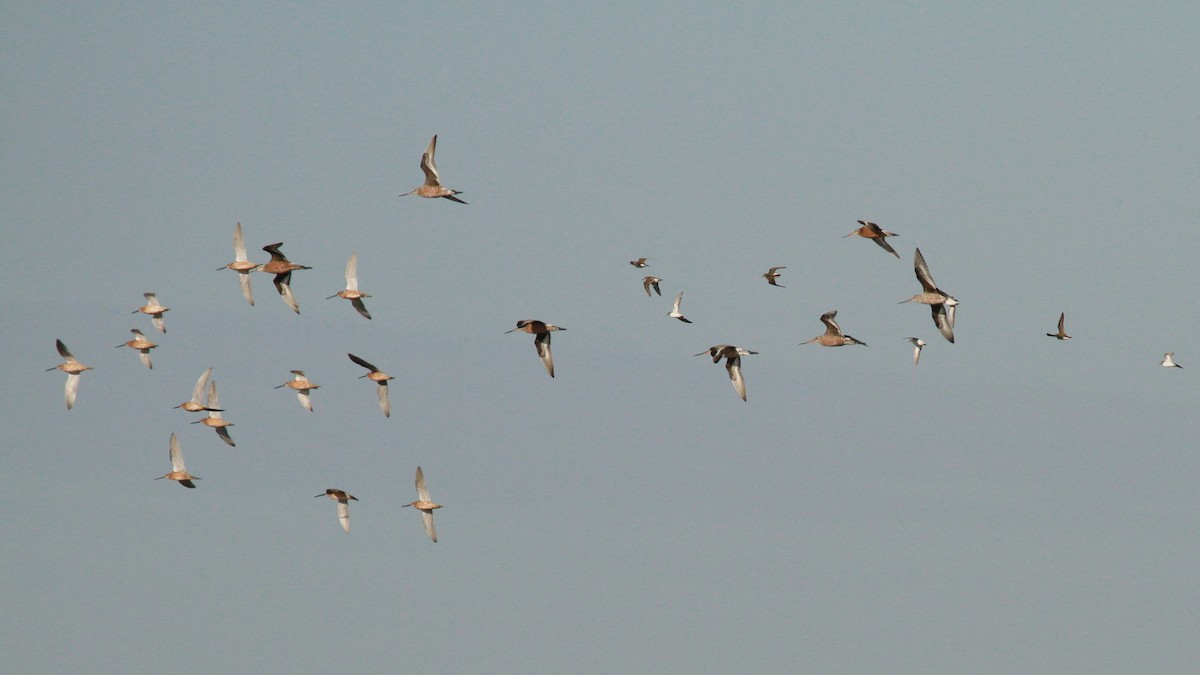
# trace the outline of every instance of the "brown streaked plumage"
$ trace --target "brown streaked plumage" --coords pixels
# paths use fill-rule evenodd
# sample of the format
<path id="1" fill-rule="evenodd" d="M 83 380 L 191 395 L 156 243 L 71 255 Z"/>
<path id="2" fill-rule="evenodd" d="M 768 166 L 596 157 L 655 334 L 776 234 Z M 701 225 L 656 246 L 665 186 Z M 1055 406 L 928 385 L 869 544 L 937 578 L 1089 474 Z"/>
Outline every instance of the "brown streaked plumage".
<path id="1" fill-rule="evenodd" d="M 56 343 L 57 350 L 64 362 L 46 370 L 46 372 L 57 369 L 68 374 L 65 389 L 65 400 L 67 409 L 72 410 L 76 398 L 80 376 L 82 372 L 93 369 L 93 367 L 85 365 L 77 360 L 61 340 L 57 338 Z"/>
<path id="2" fill-rule="evenodd" d="M 777 266 L 775 267 L 771 267 L 768 272 L 762 275 L 768 282 L 770 285 L 784 288 L 786 287 L 777 283 L 776 279 L 781 275 L 777 274 L 777 270 L 786 269 L 786 266 Z"/>
<path id="3" fill-rule="evenodd" d="M 169 448 L 170 459 L 172 466 L 172 471 L 155 479 L 168 479 L 176 481 L 187 488 L 195 488 L 194 480 L 199 480 L 202 478 L 189 474 L 186 469 L 176 434 L 172 433 L 170 437 Z"/>
<path id="4" fill-rule="evenodd" d="M 373 319 L 361 299 L 372 296 L 360 291 L 358 287 L 357 266 L 357 253 L 352 253 L 348 261 L 345 273 L 346 289 L 326 298 L 330 299 L 337 297 L 349 300 L 356 311 L 368 320 Z"/>
<path id="5" fill-rule="evenodd" d="M 801 344 L 807 344 L 816 343 L 828 347 L 837 347 L 851 345 L 860 345 L 867 346 L 865 343 L 843 333 L 835 319 L 838 311 L 834 310 L 821 315 L 820 320 L 825 324 L 826 328 L 825 333 Z"/>
<path id="6" fill-rule="evenodd" d="M 357 501 L 357 498 L 343 490 L 337 489 L 326 489 L 323 493 L 313 497 L 316 498 L 326 496 L 337 502 L 338 506 L 337 508 L 339 521 L 344 531 L 349 533 L 350 529 L 348 501 L 353 500 Z"/>
<path id="7" fill-rule="evenodd" d="M 258 269 L 261 265 L 250 262 L 247 255 L 241 226 L 239 221 L 234 228 L 233 243 L 235 254 L 235 260 L 216 270 L 230 269 L 238 273 L 240 285 L 245 298 L 252 307 L 254 302 L 249 273 Z"/>
<path id="8" fill-rule="evenodd" d="M 191 423 L 194 424 L 199 423 L 214 429 L 217 435 L 227 444 L 232 447 L 236 446 L 227 429 L 232 423 L 223 419 L 220 407 L 215 380 L 209 383 L 207 399 L 208 415 Z"/>
<path id="9" fill-rule="evenodd" d="M 298 304 L 294 297 L 290 288 L 291 274 L 292 270 L 304 270 L 311 269 L 311 267 L 292 263 L 287 258 L 279 249 L 284 242 L 278 242 L 263 247 L 263 250 L 271 254 L 271 260 L 259 267 L 259 271 L 274 275 L 274 285 L 286 304 L 296 313 L 300 313 Z"/>
<path id="10" fill-rule="evenodd" d="M 1061 340 L 1067 340 L 1072 338 L 1065 331 L 1065 312 L 1060 314 L 1060 317 L 1058 323 L 1058 329 L 1057 333 L 1048 333 L 1045 335 Z"/>
<path id="11" fill-rule="evenodd" d="M 427 198 L 444 198 L 462 204 L 468 204 L 454 195 L 462 194 L 461 191 L 450 189 L 442 186 L 435 160 L 435 156 L 437 140 L 437 136 L 435 133 L 422 156 L 420 166 L 425 176 L 425 183 L 411 191 L 399 196 L 405 196 L 413 194 Z"/>
<path id="12" fill-rule="evenodd" d="M 292 370 L 293 375 L 293 379 L 275 387 L 276 389 L 286 387 L 294 390 L 301 405 L 310 412 L 314 411 L 309 398 L 310 391 L 319 388 L 319 385 L 315 384 L 308 380 L 303 371 L 297 370 Z"/>
<path id="13" fill-rule="evenodd" d="M 144 334 L 139 329 L 131 329 L 131 333 L 135 334 L 135 338 L 119 345 L 115 346 L 116 348 L 127 347 L 138 351 L 141 362 L 149 369 L 154 369 L 150 357 L 150 350 L 157 347 L 157 344 L 145 338 Z"/>
<path id="14" fill-rule="evenodd" d="M 434 503 L 430 498 L 421 467 L 417 466 L 415 482 L 419 500 L 401 506 L 406 507 L 410 506 L 421 511 L 425 530 L 427 534 L 434 543 L 438 542 L 432 510 L 442 508 L 442 505 Z"/>
<path id="15" fill-rule="evenodd" d="M 958 302 L 954 297 L 938 288 L 933 280 L 921 251 L 917 248 L 914 257 L 914 269 L 916 277 L 923 287 L 923 292 L 901 302 L 902 303 L 913 301 L 930 306 L 933 321 L 941 333 L 949 342 L 954 343 L 955 339 L 953 331 L 955 322 L 955 313 Z"/>
<path id="16" fill-rule="evenodd" d="M 743 401 L 747 400 L 746 388 L 740 367 L 741 363 L 741 356 L 758 354 L 758 352 L 730 345 L 721 344 L 714 346 L 703 352 L 698 353 L 693 356 L 701 356 L 707 354 L 711 357 L 714 364 L 725 358 L 726 362 L 725 366 L 735 391 Z"/>
<path id="17" fill-rule="evenodd" d="M 369 370 L 367 374 L 360 376 L 358 379 L 367 378 L 373 381 L 377 384 L 377 392 L 380 406 L 382 411 L 386 417 L 390 417 L 390 404 L 387 380 L 395 379 L 368 362 L 352 354 L 347 355 L 356 364 Z"/>
<path id="18" fill-rule="evenodd" d="M 886 242 L 886 237 L 895 236 L 899 236 L 895 233 L 884 230 L 874 223 L 862 220 L 858 221 L 861 226 L 842 238 L 857 236 L 873 240 L 877 244 L 886 251 L 899 258 L 899 254 Z"/>
<path id="19" fill-rule="evenodd" d="M 180 404 L 174 407 L 176 409 L 182 408 L 186 411 L 191 412 L 210 411 L 211 409 L 202 403 L 202 398 L 205 394 L 205 390 L 212 370 L 209 366 L 198 379 L 193 390 L 191 399 Z"/>
<path id="20" fill-rule="evenodd" d="M 535 348 L 544 366 L 551 377 L 555 377 L 553 357 L 551 351 L 551 335 L 552 331 L 566 330 L 565 328 L 546 323 L 539 320 L 518 320 L 515 328 L 505 332 L 506 334 L 517 331 L 535 334 Z"/>
<path id="21" fill-rule="evenodd" d="M 151 316 L 152 324 L 162 333 L 166 333 L 165 325 L 163 319 L 163 314 L 170 309 L 163 306 L 158 302 L 156 294 L 152 292 L 147 292 L 143 294 L 146 300 L 146 304 L 131 312 L 135 314 L 139 312 Z"/>
<path id="22" fill-rule="evenodd" d="M 647 261 L 651 258 L 642 257 L 635 260 L 629 261 L 629 264 L 637 268 L 644 268 L 648 266 Z"/>
<path id="23" fill-rule="evenodd" d="M 653 276 L 646 276 L 643 280 L 643 285 L 648 297 L 651 296 L 651 288 L 660 296 L 662 296 L 660 286 L 661 278 Z"/>

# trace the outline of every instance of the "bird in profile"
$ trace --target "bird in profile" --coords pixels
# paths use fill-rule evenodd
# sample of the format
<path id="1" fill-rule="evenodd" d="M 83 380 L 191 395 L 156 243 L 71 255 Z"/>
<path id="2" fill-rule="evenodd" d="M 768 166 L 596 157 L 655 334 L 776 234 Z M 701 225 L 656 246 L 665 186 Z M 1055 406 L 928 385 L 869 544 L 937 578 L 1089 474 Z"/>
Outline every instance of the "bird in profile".
<path id="1" fill-rule="evenodd" d="M 299 307 L 290 288 L 291 274 L 293 270 L 304 270 L 311 269 L 311 267 L 292 263 L 287 258 L 279 249 L 284 242 L 278 242 L 263 247 L 263 250 L 271 254 L 271 260 L 259 267 L 259 271 L 274 275 L 274 285 L 286 304 L 296 313 L 300 313 Z"/>
<path id="2" fill-rule="evenodd" d="M 251 306 L 255 305 L 252 291 L 249 273 L 259 268 L 262 265 L 249 262 L 244 242 L 242 228 L 239 221 L 235 227 L 233 242 L 235 257 L 234 261 L 216 270 L 230 269 L 238 273 L 239 281 L 244 297 Z"/>
<path id="3" fill-rule="evenodd" d="M 641 257 L 635 260 L 629 261 L 629 264 L 637 268 L 644 268 L 648 266 L 647 262 L 650 258 Z"/>
<path id="4" fill-rule="evenodd" d="M 57 351 L 64 360 L 64 362 L 46 370 L 46 372 L 57 369 L 67 373 L 67 378 L 65 388 L 65 400 L 67 409 L 71 410 L 76 399 L 80 375 L 84 371 L 93 369 L 93 367 L 84 365 L 74 357 L 63 342 L 59 338 L 56 342 Z"/>
<path id="5" fill-rule="evenodd" d="M 843 333 L 835 319 L 838 311 L 834 310 L 821 315 L 820 320 L 825 324 L 826 329 L 825 333 L 800 344 L 807 344 L 816 343 L 828 347 L 837 347 L 851 345 L 858 345 L 869 346 L 863 342 Z"/>
<path id="6" fill-rule="evenodd" d="M 293 375 L 293 379 L 275 387 L 276 389 L 286 387 L 293 389 L 301 405 L 310 412 L 314 411 L 309 398 L 310 391 L 320 387 L 308 380 L 303 371 L 297 370 L 292 370 Z"/>
<path id="7" fill-rule="evenodd" d="M 157 347 L 157 344 L 145 338 L 144 334 L 139 329 L 131 329 L 130 332 L 134 334 L 135 338 L 126 342 L 116 346 L 116 348 L 127 347 L 138 351 L 141 362 L 149 369 L 154 369 L 150 357 L 150 350 Z"/>
<path id="8" fill-rule="evenodd" d="M 435 156 L 437 140 L 437 135 L 434 135 L 422 157 L 420 166 L 425 176 L 425 182 L 420 186 L 402 196 L 414 194 L 427 198 L 443 198 L 463 204 L 468 204 L 454 195 L 462 194 L 461 191 L 449 189 L 441 185 L 439 174 L 435 162 Z"/>
<path id="9" fill-rule="evenodd" d="M 372 318 L 361 299 L 366 298 L 371 296 L 359 290 L 358 286 L 357 267 L 357 258 L 356 253 L 352 253 L 348 261 L 345 273 L 346 287 L 347 288 L 325 299 L 331 299 L 335 297 L 339 297 L 350 300 L 352 305 L 357 312 L 368 320 Z"/>
<path id="10" fill-rule="evenodd" d="M 223 411 L 220 407 L 215 380 L 210 382 L 207 397 L 207 416 L 191 423 L 199 423 L 214 429 L 217 435 L 228 445 L 232 447 L 236 446 L 228 431 L 227 427 L 234 425 L 221 417 Z"/>
<path id="11" fill-rule="evenodd" d="M 646 276 L 643 280 L 643 285 L 647 295 L 649 298 L 651 295 L 651 288 L 660 296 L 662 296 L 660 286 L 661 278 L 654 276 Z"/>
<path id="12" fill-rule="evenodd" d="M 406 507 L 410 506 L 421 511 L 425 530 L 427 534 L 433 542 L 437 543 L 437 536 L 434 524 L 433 513 L 434 509 L 442 508 L 442 505 L 434 503 L 430 498 L 421 467 L 419 465 L 416 470 L 415 483 L 418 495 L 418 500 L 401 506 Z"/>
<path id="13" fill-rule="evenodd" d="M 686 323 L 693 323 L 680 312 L 680 308 L 683 292 L 681 291 L 676 297 L 673 304 L 673 309 L 666 315 L 671 318 L 675 318 Z"/>
<path id="14" fill-rule="evenodd" d="M 338 519 L 344 531 L 349 533 L 350 529 L 348 500 L 353 500 L 357 501 L 357 498 L 342 490 L 338 489 L 326 489 L 323 493 L 313 497 L 316 498 L 326 496 L 337 502 Z"/>
<path id="15" fill-rule="evenodd" d="M 1166 367 L 1183 368 L 1182 366 L 1174 362 L 1173 358 L 1174 352 L 1168 352 L 1164 354 L 1164 358 L 1160 365 Z"/>
<path id="16" fill-rule="evenodd" d="M 919 338 L 915 337 L 908 337 L 904 339 L 910 342 L 914 346 L 913 361 L 916 366 L 919 362 L 920 356 L 923 348 L 926 344 L 926 342 Z"/>
<path id="17" fill-rule="evenodd" d="M 139 312 L 151 316 L 153 326 L 162 333 L 166 333 L 165 325 L 163 321 L 163 314 L 170 309 L 160 305 L 155 293 L 147 292 L 143 294 L 146 300 L 146 304 L 131 312 L 135 314 Z"/>
<path id="18" fill-rule="evenodd" d="M 507 333 L 519 331 L 536 335 L 534 342 L 538 355 L 550 376 L 554 378 L 554 364 L 551 349 L 551 335 L 552 331 L 567 330 L 560 327 L 537 320 L 518 320 L 515 328 L 505 332 Z"/>
<path id="19" fill-rule="evenodd" d="M 174 407 L 174 409 L 182 409 L 189 412 L 212 411 L 213 409 L 206 406 L 202 400 L 212 369 L 210 366 L 201 374 L 194 387 L 191 399 L 180 404 Z M 222 412 L 218 408 L 217 412 Z"/>
<path id="20" fill-rule="evenodd" d="M 388 380 L 394 379 L 392 376 L 388 375 L 370 363 L 352 354 L 348 354 L 350 360 L 360 366 L 370 370 L 367 374 L 360 376 L 359 379 L 368 378 L 377 384 L 377 392 L 380 407 L 385 417 L 390 417 L 390 407 L 388 385 Z"/>
<path id="21" fill-rule="evenodd" d="M 1059 340 L 1068 340 L 1072 337 L 1065 332 L 1065 313 L 1060 313 L 1060 317 L 1058 323 L 1058 329 L 1057 333 L 1048 333 L 1047 336 L 1055 338 Z"/>
<path id="22" fill-rule="evenodd" d="M 197 486 L 191 481 L 202 479 L 189 473 L 186 469 L 176 434 L 172 433 L 170 437 L 169 452 L 172 467 L 172 471 L 155 479 L 168 479 L 176 481 L 183 486 L 187 488 L 194 488 Z"/>
<path id="23" fill-rule="evenodd" d="M 768 272 L 762 275 L 767 280 L 770 285 L 785 288 L 785 287 L 777 283 L 776 279 L 780 276 L 777 272 L 777 270 L 786 269 L 786 266 L 777 266 L 775 267 L 771 267 Z"/>
<path id="24" fill-rule="evenodd" d="M 730 345 L 722 344 L 711 347 L 706 351 L 695 354 L 694 356 L 701 356 L 707 354 L 711 357 L 714 364 L 719 362 L 722 358 L 726 359 L 725 365 L 733 387 L 743 401 L 747 401 L 746 388 L 741 369 L 741 356 L 758 354 L 758 352 Z"/>
<path id="25" fill-rule="evenodd" d="M 919 247 L 914 254 L 914 272 L 924 291 L 900 303 L 913 301 L 930 306 L 933 320 L 935 325 L 948 342 L 954 343 L 954 336 L 955 312 L 958 302 L 954 297 L 938 288 L 933 280 Z"/>
<path id="26" fill-rule="evenodd" d="M 878 245 L 886 251 L 899 259 L 899 255 L 886 241 L 886 237 L 895 236 L 899 236 L 895 233 L 884 230 L 874 223 L 862 220 L 858 221 L 861 226 L 842 238 L 857 236 L 873 240 Z"/>

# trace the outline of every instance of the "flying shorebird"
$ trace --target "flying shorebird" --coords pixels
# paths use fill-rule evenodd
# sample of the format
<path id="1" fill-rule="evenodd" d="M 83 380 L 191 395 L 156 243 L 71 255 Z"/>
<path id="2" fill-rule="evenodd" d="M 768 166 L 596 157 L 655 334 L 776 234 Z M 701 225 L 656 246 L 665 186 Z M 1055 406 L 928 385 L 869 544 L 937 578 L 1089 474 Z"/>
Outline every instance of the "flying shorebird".
<path id="1" fill-rule="evenodd" d="M 211 374 L 212 368 L 208 367 L 202 374 L 197 381 L 193 390 L 191 399 L 174 407 L 176 409 L 182 408 L 186 411 L 190 412 L 211 411 L 212 409 L 204 405 L 202 401 L 209 378 Z M 221 410 L 216 411 L 221 413 Z"/>
<path id="2" fill-rule="evenodd" d="M 435 156 L 437 140 L 437 135 L 435 134 L 422 156 L 420 166 L 425 175 L 425 180 L 424 184 L 401 196 L 405 196 L 413 194 L 427 198 L 443 198 L 463 204 L 468 204 L 454 195 L 462 194 L 461 191 L 449 189 L 442 186 L 435 161 Z"/>
<path id="3" fill-rule="evenodd" d="M 870 239 L 886 251 L 899 258 L 899 254 L 886 242 L 886 237 L 899 235 L 895 233 L 884 230 L 874 223 L 862 220 L 858 221 L 861 226 L 842 238 L 857 236 Z"/>
<path id="4" fill-rule="evenodd" d="M 194 480 L 199 480 L 202 478 L 189 474 L 186 469 L 176 434 L 172 433 L 170 437 L 169 453 L 172 466 L 172 471 L 155 479 L 168 479 L 176 481 L 186 488 L 195 488 Z"/>
<path id="5" fill-rule="evenodd" d="M 643 285 L 647 295 L 651 297 L 651 287 L 661 297 L 661 291 L 660 286 L 661 278 L 653 276 L 646 276 L 643 280 Z"/>
<path id="6" fill-rule="evenodd" d="M 372 296 L 358 290 L 357 264 L 357 258 L 356 253 L 352 253 L 348 261 L 345 273 L 346 285 L 346 289 L 326 298 L 331 299 L 335 297 L 339 297 L 350 300 L 355 310 L 361 315 L 369 320 L 372 318 L 361 299 Z"/>
<path id="7" fill-rule="evenodd" d="M 434 509 L 442 508 L 442 506 L 431 501 L 421 467 L 417 466 L 415 478 L 415 483 L 419 499 L 401 507 L 413 507 L 421 512 L 426 533 L 434 543 L 438 542 L 432 513 Z"/>
<path id="8" fill-rule="evenodd" d="M 271 261 L 259 266 L 259 271 L 274 275 L 274 285 L 286 304 L 296 313 L 300 313 L 298 304 L 294 297 L 290 288 L 291 274 L 293 270 L 304 270 L 311 269 L 311 267 L 292 263 L 278 250 L 284 242 L 279 242 L 262 247 L 263 250 L 271 254 Z"/>
<path id="9" fill-rule="evenodd" d="M 377 367 L 362 359 L 352 354 L 347 355 L 354 363 L 368 369 L 370 372 L 362 376 L 358 379 L 367 378 L 377 383 L 377 391 L 380 407 L 386 417 L 390 417 L 390 406 L 387 380 L 395 379 L 378 369 Z"/>
<path id="10" fill-rule="evenodd" d="M 914 345 L 914 350 L 913 357 L 914 365 L 918 364 L 923 347 L 926 345 L 926 342 L 916 337 L 908 337 L 903 339 L 905 339 Z"/>
<path id="11" fill-rule="evenodd" d="M 249 273 L 259 268 L 262 265 L 249 262 L 243 238 L 242 228 L 239 221 L 235 227 L 233 242 L 236 260 L 216 270 L 229 269 L 238 273 L 240 285 L 245 298 L 252 307 L 254 302 Z"/>
<path id="12" fill-rule="evenodd" d="M 1164 358 L 1160 365 L 1166 367 L 1183 368 L 1182 366 L 1174 362 L 1173 359 L 1174 352 L 1168 352 L 1164 354 Z"/>
<path id="13" fill-rule="evenodd" d="M 160 305 L 155 293 L 147 292 L 143 294 L 147 303 L 130 313 L 136 314 L 140 312 L 151 316 L 153 326 L 162 333 L 166 333 L 165 326 L 163 320 L 163 314 L 170 309 Z"/>
<path id="14" fill-rule="evenodd" d="M 729 375 L 733 387 L 743 401 L 747 400 L 745 383 L 741 371 L 741 356 L 758 354 L 758 352 L 730 345 L 722 344 L 711 347 L 707 350 L 694 355 L 695 356 L 710 355 L 714 364 L 725 358 L 726 362 L 725 366 Z"/>
<path id="15" fill-rule="evenodd" d="M 668 313 L 667 317 L 678 319 L 683 322 L 688 323 L 693 323 L 681 314 L 680 309 L 681 300 L 683 295 L 682 290 L 676 297 L 673 304 L 673 309 Z"/>
<path id="16" fill-rule="evenodd" d="M 567 330 L 538 320 L 519 320 L 514 329 L 508 331 L 504 334 L 518 331 L 535 334 L 535 347 L 538 355 L 550 376 L 554 378 L 554 364 L 551 349 L 551 335 L 552 331 Z"/>
<path id="17" fill-rule="evenodd" d="M 843 333 L 835 319 L 838 311 L 834 310 L 821 315 L 820 320 L 826 325 L 826 332 L 823 334 L 801 344 L 819 343 L 821 346 L 836 347 L 851 345 L 859 345 L 868 346 L 867 344 Z"/>
<path id="18" fill-rule="evenodd" d="M 777 266 L 775 267 L 771 267 L 768 272 L 762 275 L 767 280 L 770 285 L 785 288 L 785 287 L 777 283 L 776 279 L 781 275 L 777 274 L 777 270 L 786 269 L 786 266 Z"/>
<path id="19" fill-rule="evenodd" d="M 629 261 L 629 264 L 637 268 L 644 268 L 648 266 L 647 260 L 651 259 L 649 258 L 642 257 L 632 261 Z"/>
<path id="20" fill-rule="evenodd" d="M 207 397 L 207 416 L 191 423 L 194 424 L 199 423 L 213 428 L 217 435 L 227 444 L 232 447 L 236 445 L 226 428 L 234 425 L 223 419 L 221 414 L 223 410 L 219 408 L 219 400 L 215 380 L 210 382 Z"/>
<path id="21" fill-rule="evenodd" d="M 65 388 L 65 398 L 67 410 L 71 410 L 76 399 L 80 375 L 84 371 L 93 369 L 93 367 L 84 365 L 74 357 L 63 342 L 59 338 L 56 342 L 57 351 L 65 362 L 46 370 L 46 372 L 57 369 L 67 373 L 67 378 Z"/>
<path id="22" fill-rule="evenodd" d="M 139 357 L 142 363 L 149 369 L 154 369 L 150 357 L 150 350 L 157 347 L 157 344 L 147 340 L 142 332 L 137 329 L 131 329 L 131 333 L 135 335 L 134 339 L 116 346 L 116 348 L 127 347 L 139 351 Z"/>
<path id="23" fill-rule="evenodd" d="M 324 493 L 314 496 L 314 498 L 323 496 L 327 496 L 337 502 L 338 516 L 339 521 L 344 531 L 349 533 L 350 529 L 348 500 L 353 500 L 357 501 L 357 498 L 342 490 L 338 489 L 326 489 Z"/>
<path id="24" fill-rule="evenodd" d="M 1049 333 L 1045 335 L 1061 340 L 1066 340 L 1071 339 L 1070 335 L 1066 334 L 1064 325 L 1065 323 L 1065 313 L 1060 313 L 1060 317 L 1058 323 L 1058 333 Z"/>
<path id="25" fill-rule="evenodd" d="M 901 302 L 915 301 L 930 306 L 933 320 L 942 335 L 951 343 L 955 341 L 953 332 L 955 321 L 955 312 L 958 301 L 952 296 L 938 288 L 932 278 L 927 265 L 919 248 L 915 251 L 914 262 L 914 268 L 916 276 L 923 288 L 923 292 Z"/>
<path id="26" fill-rule="evenodd" d="M 303 371 L 297 370 L 290 371 L 294 375 L 293 379 L 275 387 L 276 389 L 286 387 L 290 388 L 296 391 L 296 395 L 301 405 L 311 413 L 313 410 L 309 397 L 310 391 L 320 387 L 308 380 Z"/>

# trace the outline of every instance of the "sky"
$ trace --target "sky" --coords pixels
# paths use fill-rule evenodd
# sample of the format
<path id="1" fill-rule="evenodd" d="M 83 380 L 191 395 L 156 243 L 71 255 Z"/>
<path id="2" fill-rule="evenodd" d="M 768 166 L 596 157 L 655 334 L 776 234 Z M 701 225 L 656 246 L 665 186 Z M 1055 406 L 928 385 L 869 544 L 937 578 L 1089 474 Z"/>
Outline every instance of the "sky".
<path id="1" fill-rule="evenodd" d="M 1085 673 L 1192 672 L 1200 658 L 1195 379 L 1200 368 L 1200 318 L 1192 307 L 1200 146 L 1196 5 L 1111 3 L 694 5 L 530 3 L 519 10 L 489 3 L 6 3 L 0 4 L 0 281 L 7 290 L 0 330 L 0 542 L 0 670 L 7 672 L 554 672 Z M 297 317 L 257 272 L 251 308 L 226 264 L 238 221 L 254 262 L 273 241 L 306 270 L 293 274 Z M 921 290 L 911 267 L 919 246 L 939 286 L 959 298 L 954 345 L 937 334 L 926 306 L 898 302 Z M 210 365 L 236 448 L 175 406 Z M 420 154 L 435 133 L 441 179 L 469 204 L 399 195 L 421 184 Z M 742 360 L 749 401 L 738 399 L 722 367 L 692 355 L 724 342 L 760 352 Z M 554 323 L 555 378 L 547 377 L 526 333 L 503 334 L 522 318 Z M 409 508 L 419 465 L 438 504 L 436 545 Z M 65 410 L 56 338 L 86 364 L 74 410 Z M 805 347 L 828 310 L 866 347 Z M 335 298 L 352 251 L 373 321 Z M 350 352 L 394 375 L 386 418 Z M 160 481 L 175 432 L 198 489 Z M 861 218 L 893 231 L 900 260 L 849 233 Z M 310 414 L 283 388 L 295 368 L 318 384 Z M 134 327 L 159 344 L 149 371 L 122 344 Z M 168 307 L 165 336 L 134 311 L 150 290 Z M 350 533 L 342 532 L 326 487 L 352 492 Z M 645 297 L 644 274 L 661 276 L 663 296 Z M 677 292 L 690 325 L 665 317 Z M 1048 339 L 1063 311 L 1072 341 Z M 917 367 L 906 336 L 929 342 Z M 775 289 L 759 275 L 786 265 Z M 1183 369 L 1158 367 L 1169 350 Z"/>

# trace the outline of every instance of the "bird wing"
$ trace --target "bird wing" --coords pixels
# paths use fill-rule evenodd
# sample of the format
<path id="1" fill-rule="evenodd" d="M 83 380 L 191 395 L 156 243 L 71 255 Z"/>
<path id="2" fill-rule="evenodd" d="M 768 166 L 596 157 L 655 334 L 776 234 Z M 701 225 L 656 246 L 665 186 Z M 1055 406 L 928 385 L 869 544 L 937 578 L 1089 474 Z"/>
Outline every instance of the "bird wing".
<path id="1" fill-rule="evenodd" d="M 943 336 L 950 342 L 954 343 L 953 324 L 952 318 L 953 306 L 948 311 L 944 304 L 936 304 L 930 306 L 934 323 Z"/>
<path id="2" fill-rule="evenodd" d="M 373 372 L 378 372 L 378 368 L 362 359 L 352 354 L 348 354 L 348 357 L 355 363 Z"/>
<path id="3" fill-rule="evenodd" d="M 819 319 L 827 326 L 826 334 L 831 335 L 842 336 L 843 334 L 835 319 L 837 311 L 835 310 L 822 315 Z"/>
<path id="4" fill-rule="evenodd" d="M 1060 314 L 1060 318 L 1058 324 L 1058 332 L 1061 334 L 1065 333 L 1064 327 L 1065 321 L 1065 312 Z"/>
<path id="5" fill-rule="evenodd" d="M 210 376 L 212 368 L 210 367 L 204 371 L 195 384 L 192 394 L 191 401 L 199 405 L 203 405 L 202 397 Z"/>
<path id="6" fill-rule="evenodd" d="M 554 378 L 554 365 L 551 350 L 551 332 L 538 333 L 535 339 L 535 347 L 540 358 L 550 376 Z"/>
<path id="7" fill-rule="evenodd" d="M 432 501 L 428 490 L 426 484 L 422 469 L 418 465 L 415 475 L 415 484 L 419 500 L 426 502 Z"/>
<path id="8" fill-rule="evenodd" d="M 252 290 L 250 276 L 248 272 L 239 272 L 239 281 L 243 295 L 251 306 L 255 305 Z"/>
<path id="9" fill-rule="evenodd" d="M 348 501 L 344 499 L 338 499 L 337 504 L 338 518 L 344 531 L 350 532 L 349 511 Z"/>
<path id="10" fill-rule="evenodd" d="M 241 262 L 248 262 L 248 258 L 244 242 L 242 229 L 240 222 L 236 224 L 233 239 L 233 245 L 235 253 L 235 260 Z"/>
<path id="11" fill-rule="evenodd" d="M 215 379 L 209 383 L 206 406 L 210 409 L 208 416 L 215 419 L 222 419 L 221 413 L 218 409 L 220 408 L 219 399 Z"/>
<path id="12" fill-rule="evenodd" d="M 740 366 L 740 356 L 736 355 L 726 359 L 726 367 L 733 386 L 735 390 L 744 402 L 746 399 L 746 389 Z"/>
<path id="13" fill-rule="evenodd" d="M 682 296 L 683 296 L 682 290 L 676 297 L 673 304 L 673 312 L 678 313 L 680 312 L 680 308 Z"/>
<path id="14" fill-rule="evenodd" d="M 228 445 L 232 447 L 236 447 L 235 443 L 231 437 L 226 427 L 219 427 L 214 429 L 218 436 Z"/>
<path id="15" fill-rule="evenodd" d="M 290 288 L 289 284 L 291 273 L 289 272 L 276 277 L 275 284 L 284 301 L 295 313 L 299 314 L 300 312 L 298 304 Z M 286 277 L 282 282 L 279 277 Z"/>
<path id="16" fill-rule="evenodd" d="M 139 358 L 143 364 L 149 369 L 153 369 L 153 367 L 150 354 L 149 349 L 140 349 L 139 352 Z"/>
<path id="17" fill-rule="evenodd" d="M 932 278 L 925 260 L 919 248 L 915 251 L 914 262 L 914 270 L 917 278 L 926 292 L 932 292 L 938 290 Z"/>
<path id="18" fill-rule="evenodd" d="M 65 387 L 65 397 L 67 409 L 71 410 L 75 402 L 80 378 L 80 374 L 68 374 Z"/>
<path id="19" fill-rule="evenodd" d="M 347 290 L 358 290 L 357 263 L 357 257 L 356 252 L 351 254 L 346 267 L 345 276 L 347 287 L 346 285 Z"/>
<path id="20" fill-rule="evenodd" d="M 69 363 L 78 363 L 78 360 L 72 354 L 61 340 L 56 340 L 57 351 L 64 360 Z"/>
<path id="21" fill-rule="evenodd" d="M 176 435 L 172 432 L 170 439 L 170 449 L 169 453 L 173 472 L 187 472 L 182 455 L 180 445 Z"/>
<path id="22" fill-rule="evenodd" d="M 435 155 L 437 139 L 437 135 L 434 135 L 422 156 L 420 165 L 425 175 L 425 185 L 432 187 L 440 187 L 440 179 L 435 162 Z"/>
<path id="23" fill-rule="evenodd" d="M 297 391 L 297 397 L 300 403 L 304 408 L 310 412 L 314 411 L 313 410 L 310 400 L 309 395 L 303 391 Z"/>
<path id="24" fill-rule="evenodd" d="M 885 250 L 893 255 L 898 258 L 900 257 L 899 255 L 890 244 L 887 243 L 884 236 L 880 235 L 874 239 L 876 243 Z"/>
<path id="25" fill-rule="evenodd" d="M 372 318 L 361 298 L 355 298 L 350 301 L 354 308 L 360 315 L 369 320 Z"/>
<path id="26" fill-rule="evenodd" d="M 377 388 L 377 392 L 380 406 L 382 411 L 386 417 L 390 417 L 390 405 L 387 381 L 379 381 Z"/>
<path id="27" fill-rule="evenodd" d="M 435 528 L 433 515 L 431 511 L 422 511 L 422 517 L 426 533 L 435 544 L 437 541 L 437 536 Z"/>

